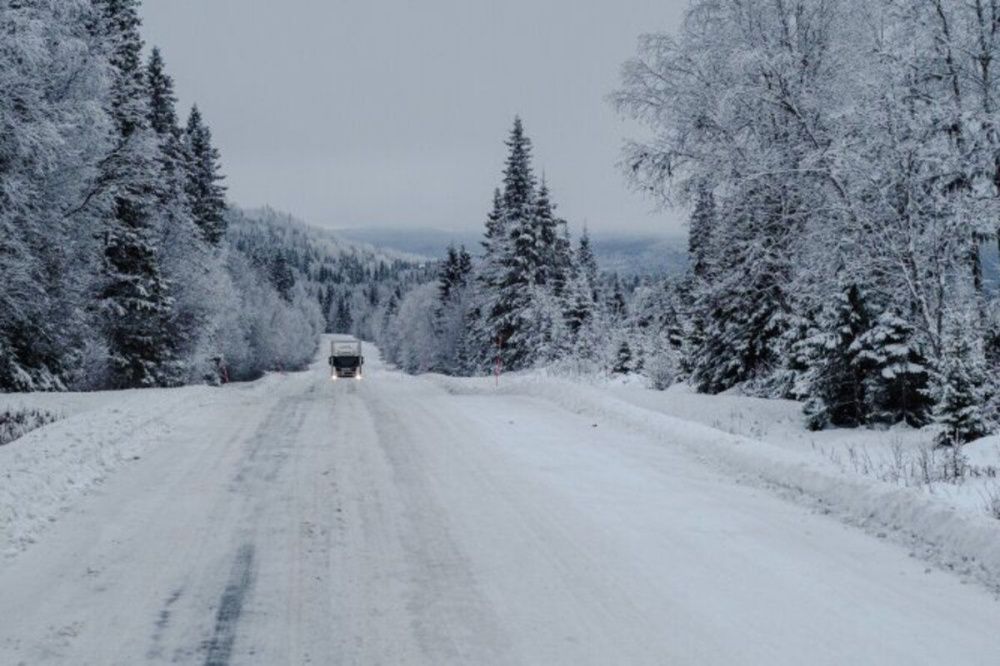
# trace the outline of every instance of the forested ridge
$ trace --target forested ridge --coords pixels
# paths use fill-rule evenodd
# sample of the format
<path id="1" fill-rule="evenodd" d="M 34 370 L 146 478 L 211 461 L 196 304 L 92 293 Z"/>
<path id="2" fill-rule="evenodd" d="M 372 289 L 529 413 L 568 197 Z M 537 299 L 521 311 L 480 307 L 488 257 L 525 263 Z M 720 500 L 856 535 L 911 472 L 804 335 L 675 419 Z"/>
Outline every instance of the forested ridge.
<path id="1" fill-rule="evenodd" d="M 196 106 L 182 120 L 164 55 L 154 47 L 146 56 L 140 31 L 139 0 L 65 0 L 58 2 L 4 0 L 0 10 L 0 390 L 15 391 L 143 387 L 250 378 L 266 370 L 297 368 L 313 358 L 319 333 L 347 318 L 363 320 L 367 312 L 402 288 L 414 264 L 330 241 L 319 231 L 307 231 L 270 210 L 244 214 L 227 204 L 220 157 L 207 122 Z"/>

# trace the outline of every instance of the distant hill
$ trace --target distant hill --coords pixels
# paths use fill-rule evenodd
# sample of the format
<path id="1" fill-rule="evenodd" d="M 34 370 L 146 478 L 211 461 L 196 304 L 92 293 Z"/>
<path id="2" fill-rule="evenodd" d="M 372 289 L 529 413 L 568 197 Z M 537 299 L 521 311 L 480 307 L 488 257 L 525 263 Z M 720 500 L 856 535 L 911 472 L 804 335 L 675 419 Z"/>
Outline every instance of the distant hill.
<path id="1" fill-rule="evenodd" d="M 426 261 L 428 257 L 422 254 L 409 252 L 392 246 L 370 243 L 362 239 L 350 238 L 340 233 L 309 224 L 289 214 L 266 207 L 244 209 L 233 207 L 233 212 L 244 225 L 256 225 L 268 229 L 270 233 L 277 233 L 289 240 L 283 242 L 290 246 L 311 246 L 331 258 L 341 256 L 354 256 L 365 263 L 380 262 L 390 264 L 394 262 L 411 263 L 420 263 Z"/>
<path id="2" fill-rule="evenodd" d="M 458 232 L 429 228 L 412 229 L 392 228 L 345 228 L 332 231 L 335 235 L 346 240 L 388 250 L 392 250 L 429 259 L 439 259 L 444 257 L 448 244 L 465 245 L 468 250 L 475 254 L 481 249 L 480 242 L 483 234 L 476 232 Z"/>
<path id="3" fill-rule="evenodd" d="M 594 251 L 603 270 L 617 273 L 622 276 L 645 275 L 679 275 L 687 269 L 687 237 L 676 235 L 633 234 L 595 233 L 592 237 Z"/>
<path id="4" fill-rule="evenodd" d="M 686 237 L 651 234 L 620 234 L 603 232 L 592 235 L 594 250 L 602 269 L 625 276 L 682 273 L 687 266 Z M 336 229 L 335 234 L 347 240 L 433 259 L 443 258 L 448 244 L 463 245 L 475 255 L 481 251 L 482 232 L 450 231 L 429 228 L 413 229 L 371 228 Z"/>

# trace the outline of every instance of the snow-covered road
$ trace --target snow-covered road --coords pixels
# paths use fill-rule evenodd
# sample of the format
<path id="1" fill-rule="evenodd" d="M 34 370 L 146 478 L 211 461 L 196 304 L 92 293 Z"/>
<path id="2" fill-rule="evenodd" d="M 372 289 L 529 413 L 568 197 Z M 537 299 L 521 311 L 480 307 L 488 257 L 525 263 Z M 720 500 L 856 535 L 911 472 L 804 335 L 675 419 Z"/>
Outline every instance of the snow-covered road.
<path id="1" fill-rule="evenodd" d="M 371 362 L 365 381 L 329 381 L 320 363 L 310 371 L 175 399 L 163 419 L 169 427 L 153 446 L 62 515 L 25 550 L 0 562 L 0 664 L 541 664 L 984 664 L 1000 664 L 1000 604 L 985 591 L 909 557 L 907 551 L 725 476 L 682 451 L 537 398 L 513 395 L 455 395 L 430 379 L 408 377 Z"/>

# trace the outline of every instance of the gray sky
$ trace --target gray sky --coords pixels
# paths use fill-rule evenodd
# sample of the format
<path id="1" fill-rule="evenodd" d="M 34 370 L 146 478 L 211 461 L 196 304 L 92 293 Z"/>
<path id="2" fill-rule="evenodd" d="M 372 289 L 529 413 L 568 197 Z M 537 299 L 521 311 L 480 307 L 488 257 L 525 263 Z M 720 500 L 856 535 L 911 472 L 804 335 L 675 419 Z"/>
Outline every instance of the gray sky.
<path id="1" fill-rule="evenodd" d="M 585 220 L 594 231 L 677 231 L 681 214 L 653 210 L 653 203 L 627 188 L 616 166 L 622 139 L 636 130 L 619 119 L 604 97 L 617 86 L 620 63 L 633 54 L 639 33 L 676 28 L 687 1 L 683 0 L 144 0 L 144 35 L 149 45 L 160 45 L 183 106 L 199 102 L 223 155 L 231 198 L 243 206 L 272 205 L 319 225 L 334 227 L 433 227 L 456 230 L 482 226 L 506 155 L 503 143 L 514 115 L 520 113 L 535 147 L 535 167 L 546 172 L 561 214 L 578 230 Z"/>

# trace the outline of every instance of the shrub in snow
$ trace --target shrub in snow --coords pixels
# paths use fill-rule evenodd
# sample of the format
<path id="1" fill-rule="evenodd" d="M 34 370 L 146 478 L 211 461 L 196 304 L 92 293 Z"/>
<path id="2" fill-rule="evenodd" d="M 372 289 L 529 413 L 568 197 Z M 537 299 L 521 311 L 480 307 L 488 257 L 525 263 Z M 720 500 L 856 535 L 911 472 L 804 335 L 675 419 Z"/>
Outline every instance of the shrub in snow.
<path id="1" fill-rule="evenodd" d="M 0 446 L 7 444 L 35 429 L 56 421 L 60 418 L 47 411 L 35 409 L 8 410 L 0 411 Z"/>
<path id="2" fill-rule="evenodd" d="M 650 381 L 652 388 L 659 390 L 665 390 L 674 384 L 678 379 L 680 371 L 677 355 L 668 351 L 664 351 L 655 354 L 646 361 L 645 372 Z"/>
<path id="3" fill-rule="evenodd" d="M 992 484 L 986 488 L 984 495 L 984 507 L 988 515 L 1000 521 L 1000 489 L 996 484 Z"/>
<path id="4" fill-rule="evenodd" d="M 83 391 L 97 391 L 111 384 L 111 371 L 109 363 L 109 355 L 107 345 L 99 338 L 86 340 L 79 354 L 77 366 L 68 384 L 70 390 Z"/>

